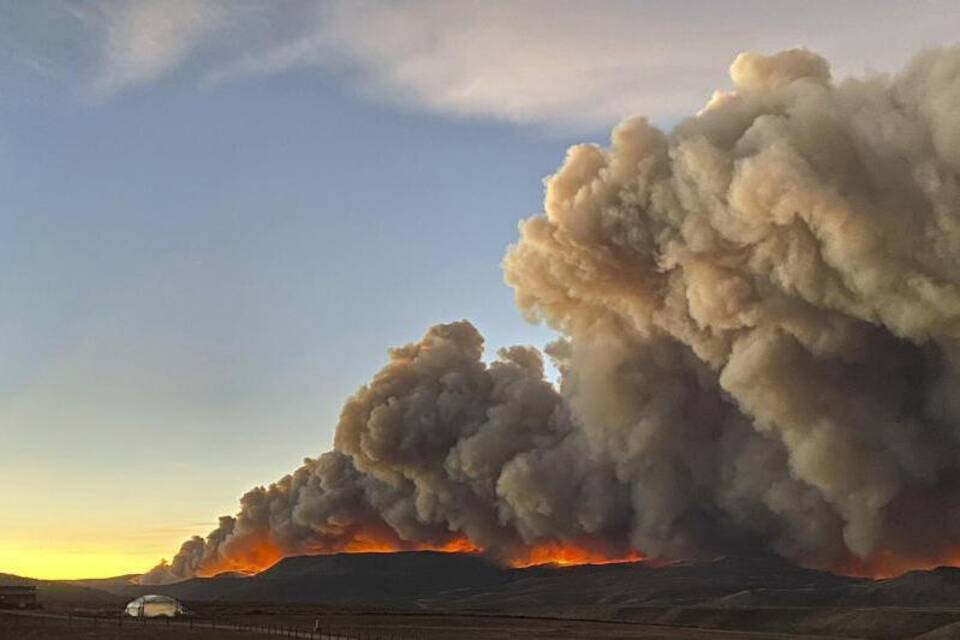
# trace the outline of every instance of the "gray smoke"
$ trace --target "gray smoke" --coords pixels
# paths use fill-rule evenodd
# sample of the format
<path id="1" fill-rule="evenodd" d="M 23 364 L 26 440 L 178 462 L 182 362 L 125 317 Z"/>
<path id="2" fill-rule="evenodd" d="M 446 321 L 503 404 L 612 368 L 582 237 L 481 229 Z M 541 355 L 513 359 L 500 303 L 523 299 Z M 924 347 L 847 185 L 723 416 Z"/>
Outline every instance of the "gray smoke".
<path id="1" fill-rule="evenodd" d="M 582 545 L 613 556 L 633 549 L 655 557 L 688 557 L 715 552 L 766 549 L 811 566 L 876 575 L 960 559 L 960 382 L 960 48 L 922 53 L 901 74 L 833 82 L 827 61 L 805 50 L 740 55 L 730 68 L 734 91 L 716 94 L 702 111 L 666 133 L 635 117 L 614 129 L 610 148 L 576 145 L 547 185 L 544 214 L 525 221 L 503 264 L 506 277 L 526 318 L 546 322 L 564 337 L 547 349 L 562 375 L 558 389 L 545 380 L 539 352 L 514 346 L 489 365 L 482 361 L 482 339 L 468 322 L 435 326 L 417 343 L 392 351 L 387 366 L 345 404 L 337 429 L 335 448 L 272 486 L 247 493 L 236 518 L 227 518 L 206 538 L 187 541 L 171 564 L 157 567 L 145 580 L 174 579 L 220 567 L 243 566 L 267 543 L 274 555 L 342 550 L 369 537 L 399 548 L 440 547 L 464 540 L 509 563 L 543 542 Z"/>

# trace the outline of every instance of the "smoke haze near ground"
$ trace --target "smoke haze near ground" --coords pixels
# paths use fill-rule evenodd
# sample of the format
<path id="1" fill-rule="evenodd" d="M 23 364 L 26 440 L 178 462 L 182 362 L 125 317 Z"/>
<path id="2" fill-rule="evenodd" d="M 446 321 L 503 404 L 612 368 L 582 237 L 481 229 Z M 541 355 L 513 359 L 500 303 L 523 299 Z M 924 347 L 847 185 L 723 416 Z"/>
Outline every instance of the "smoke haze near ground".
<path id="1" fill-rule="evenodd" d="M 826 60 L 801 48 L 771 55 L 741 54 L 730 68 L 734 90 L 716 93 L 705 108 L 667 133 L 637 117 L 614 129 L 609 148 L 577 145 L 547 183 L 544 214 L 526 220 L 504 261 L 505 276 L 525 317 L 547 323 L 561 335 L 547 350 L 561 374 L 557 388 L 545 379 L 543 355 L 527 346 L 502 350 L 494 363 L 483 362 L 481 335 L 466 321 L 432 327 L 420 342 L 392 350 L 388 364 L 344 405 L 333 448 L 270 487 L 253 489 L 209 537 L 187 540 L 174 559 L 143 576 L 145 583 L 263 566 L 284 555 L 366 549 L 477 548 L 504 562 L 521 562 L 540 545 L 572 545 L 609 558 L 637 551 L 652 557 L 676 558 L 764 549 L 809 566 L 877 575 L 960 560 L 960 289 L 960 48 L 922 53 L 901 74 L 834 81 Z"/>

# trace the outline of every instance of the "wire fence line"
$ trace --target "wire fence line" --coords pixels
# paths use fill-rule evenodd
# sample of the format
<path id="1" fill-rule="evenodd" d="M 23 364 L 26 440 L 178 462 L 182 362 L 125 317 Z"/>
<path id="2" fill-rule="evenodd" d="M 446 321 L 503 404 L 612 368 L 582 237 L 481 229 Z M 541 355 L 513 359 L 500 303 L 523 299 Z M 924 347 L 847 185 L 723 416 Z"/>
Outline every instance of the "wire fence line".
<path id="1" fill-rule="evenodd" d="M 57 614 L 36 612 L 0 611 L 0 630 L 33 627 L 85 628 L 120 629 L 168 629 L 182 631 L 196 630 L 219 631 L 262 636 L 274 636 L 312 640 L 422 640 L 418 635 L 390 633 L 381 630 L 330 627 L 325 625 L 316 629 L 307 629 L 293 625 L 266 623 L 250 623 L 198 616 L 166 617 L 131 617 L 123 614 L 115 615 Z"/>

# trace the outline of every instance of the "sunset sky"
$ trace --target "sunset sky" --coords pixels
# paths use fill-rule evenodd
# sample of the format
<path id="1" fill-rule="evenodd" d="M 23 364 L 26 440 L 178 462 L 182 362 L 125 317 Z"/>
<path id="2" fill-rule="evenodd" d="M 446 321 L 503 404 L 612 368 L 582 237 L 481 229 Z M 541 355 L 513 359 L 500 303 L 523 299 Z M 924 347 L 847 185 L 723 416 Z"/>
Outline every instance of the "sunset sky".
<path id="1" fill-rule="evenodd" d="M 41 578 L 97 577 L 145 571 L 189 535 L 206 533 L 252 484 L 274 481 L 307 457 L 328 449 L 341 402 L 380 366 L 387 348 L 416 339 L 429 324 L 469 317 L 488 338 L 487 353 L 513 343 L 544 345 L 552 334 L 520 319 L 498 265 L 520 219 L 541 210 L 542 178 L 558 167 L 569 144 L 603 140 L 622 116 L 643 113 L 667 128 L 727 84 L 726 67 L 738 52 L 804 45 L 835 61 L 835 74 L 893 69 L 923 47 L 955 43 L 960 26 L 956 2 L 613 2 L 595 3 L 156 1 L 0 0 L 0 426 L 0 571 Z"/>

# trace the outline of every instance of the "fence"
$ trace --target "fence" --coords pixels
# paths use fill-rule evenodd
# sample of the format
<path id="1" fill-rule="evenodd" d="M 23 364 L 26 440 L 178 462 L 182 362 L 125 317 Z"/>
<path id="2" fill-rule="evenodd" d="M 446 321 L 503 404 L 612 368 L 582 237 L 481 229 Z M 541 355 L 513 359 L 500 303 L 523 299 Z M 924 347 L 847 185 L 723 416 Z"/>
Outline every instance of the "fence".
<path id="1" fill-rule="evenodd" d="M 0 610 L 0 632 L 12 629 L 42 628 L 81 629 L 149 629 L 153 630 L 168 629 L 172 631 L 218 631 L 248 635 L 298 638 L 306 640 L 423 640 L 420 636 L 385 632 L 381 630 L 368 630 L 353 628 L 339 628 L 326 626 L 316 629 L 299 627 L 287 624 L 259 623 L 248 623 L 234 620 L 193 616 L 152 618 L 121 615 L 94 615 L 6 612 Z"/>

